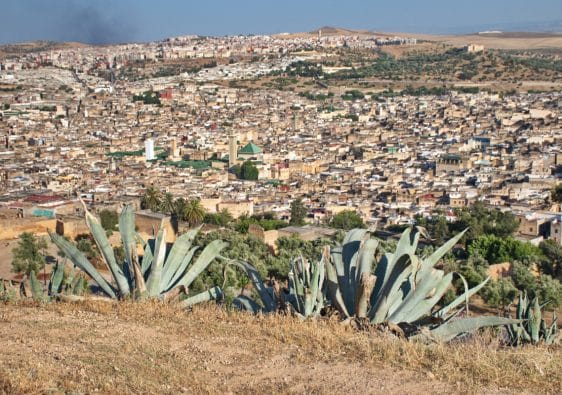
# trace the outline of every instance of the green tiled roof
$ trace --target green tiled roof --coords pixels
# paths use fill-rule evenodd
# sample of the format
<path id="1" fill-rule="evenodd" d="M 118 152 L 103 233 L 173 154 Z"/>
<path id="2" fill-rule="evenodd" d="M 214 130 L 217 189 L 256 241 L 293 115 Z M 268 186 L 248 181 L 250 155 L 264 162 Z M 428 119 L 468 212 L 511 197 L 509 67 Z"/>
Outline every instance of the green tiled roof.
<path id="1" fill-rule="evenodd" d="M 258 154 L 262 153 L 262 149 L 260 148 L 252 142 L 249 143 L 241 149 L 239 150 L 239 154 Z"/>

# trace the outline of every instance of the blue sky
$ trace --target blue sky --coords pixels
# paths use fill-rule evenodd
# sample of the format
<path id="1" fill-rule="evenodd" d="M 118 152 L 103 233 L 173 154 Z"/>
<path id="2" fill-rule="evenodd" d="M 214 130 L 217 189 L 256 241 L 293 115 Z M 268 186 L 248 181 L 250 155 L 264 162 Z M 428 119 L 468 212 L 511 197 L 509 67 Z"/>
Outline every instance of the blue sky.
<path id="1" fill-rule="evenodd" d="M 427 33 L 464 33 L 490 29 L 513 30 L 525 30 L 540 29 L 547 23 L 558 31 L 562 31 L 562 0 L 396 0 L 392 1 L 368 0 L 287 0 L 281 1 L 265 0 L 25 0 L 2 0 L 0 12 L 0 43 L 19 42 L 41 39 L 98 43 L 154 40 L 176 35 L 189 34 L 214 35 L 310 31 L 322 26 L 334 26 L 382 31 L 399 31 Z"/>

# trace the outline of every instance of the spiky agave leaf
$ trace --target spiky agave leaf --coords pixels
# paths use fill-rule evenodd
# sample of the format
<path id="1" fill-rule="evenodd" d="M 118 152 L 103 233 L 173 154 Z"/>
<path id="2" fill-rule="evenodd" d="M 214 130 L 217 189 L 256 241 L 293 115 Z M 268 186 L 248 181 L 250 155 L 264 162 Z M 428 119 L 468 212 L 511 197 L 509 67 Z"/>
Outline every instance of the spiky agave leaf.
<path id="1" fill-rule="evenodd" d="M 540 334 L 542 315 L 541 308 L 538 301 L 538 298 L 535 297 L 531 303 L 529 310 L 530 312 L 528 325 L 529 325 L 531 339 L 534 344 L 538 343 L 540 338 Z"/>
<path id="2" fill-rule="evenodd" d="M 257 314 L 261 312 L 269 312 L 271 311 L 266 311 L 257 303 L 252 299 L 244 295 L 240 295 L 233 299 L 232 305 L 240 310 L 247 311 L 254 314 Z"/>
<path id="3" fill-rule="evenodd" d="M 412 337 L 412 339 L 417 340 L 430 339 L 442 342 L 447 342 L 463 334 L 467 334 L 484 327 L 495 326 L 500 326 L 514 324 L 521 322 L 520 320 L 512 319 L 503 317 L 487 316 L 482 316 L 480 317 L 474 317 L 451 320 L 440 325 L 435 328 L 430 330 L 428 334 L 418 334 Z"/>
<path id="4" fill-rule="evenodd" d="M 102 256 L 116 283 L 121 296 L 127 296 L 130 292 L 129 281 L 125 276 L 121 267 L 117 264 L 112 246 L 110 244 L 105 230 L 101 225 L 98 219 L 89 212 L 84 203 L 85 216 L 87 225 L 93 237 L 98 248 L 101 252 Z"/>
<path id="5" fill-rule="evenodd" d="M 136 248 L 136 236 L 135 227 L 134 210 L 132 205 L 127 205 L 123 208 L 119 218 L 119 230 L 125 254 L 125 261 L 129 269 L 129 273 L 132 274 L 133 255 Z M 128 277 L 129 283 L 132 283 L 132 277 Z"/>
<path id="6" fill-rule="evenodd" d="M 199 226 L 178 237 L 174 243 L 169 253 L 162 271 L 161 285 L 161 292 L 163 292 L 171 287 L 173 283 L 172 279 L 175 277 L 178 272 L 181 276 L 187 265 L 184 266 L 184 259 L 189 253 L 191 249 L 191 246 L 195 238 L 202 226 Z"/>
<path id="7" fill-rule="evenodd" d="M 201 303 L 213 300 L 217 300 L 221 299 L 223 294 L 221 288 L 217 286 L 212 288 L 185 299 L 179 303 L 181 307 L 187 308 L 199 303 Z"/>
<path id="8" fill-rule="evenodd" d="M 49 232 L 49 234 L 51 239 L 55 245 L 60 248 L 63 253 L 78 267 L 90 276 L 107 295 L 112 298 L 117 298 L 116 294 L 113 288 L 92 265 L 81 251 L 80 251 L 71 243 L 58 234 Z"/>
<path id="9" fill-rule="evenodd" d="M 35 271 L 31 271 L 29 275 L 29 279 L 32 297 L 35 301 L 44 301 L 45 297 L 44 296 L 44 291 L 42 286 L 40 282 L 39 282 L 35 273 Z"/>
<path id="10" fill-rule="evenodd" d="M 160 295 L 161 291 L 161 278 L 165 259 L 166 255 L 166 232 L 164 228 L 160 228 L 157 235 L 155 243 L 155 248 L 153 261 L 148 278 L 146 285 L 147 292 L 150 297 L 156 297 Z"/>
<path id="11" fill-rule="evenodd" d="M 287 299 L 292 306 L 297 315 L 303 317 L 313 317 L 319 315 L 324 303 L 324 294 L 322 290 L 325 276 L 325 263 L 329 256 L 329 247 L 325 247 L 323 251 L 322 257 L 319 262 L 309 262 L 301 256 L 291 260 L 290 264 L 289 281 L 289 296 Z"/>
<path id="12" fill-rule="evenodd" d="M 231 260 L 226 263 L 225 268 L 231 265 L 241 268 L 251 280 L 253 285 L 261 299 L 264 306 L 264 312 L 272 312 L 276 310 L 277 306 L 277 302 L 264 284 L 260 274 L 254 266 L 247 262 L 234 260 Z M 249 307 L 248 311 L 256 311 L 256 306 L 260 306 L 256 302 L 247 297 L 241 295 L 239 300 L 243 307 Z"/>
<path id="13" fill-rule="evenodd" d="M 55 295 L 59 293 L 63 282 L 64 274 L 64 264 L 57 262 L 54 267 L 51 273 L 51 278 L 49 284 L 49 295 Z"/>
<path id="14" fill-rule="evenodd" d="M 459 296 L 449 304 L 445 306 L 438 311 L 434 315 L 438 317 L 442 318 L 446 320 L 450 318 L 452 314 L 447 314 L 452 310 L 464 302 L 473 295 L 477 293 L 481 288 L 483 288 L 490 279 L 490 276 L 481 283 L 470 289 L 469 289 Z"/>
<path id="15" fill-rule="evenodd" d="M 189 266 L 187 271 L 176 283 L 171 285 L 172 288 L 179 286 L 189 287 L 199 274 L 207 268 L 211 262 L 220 256 L 221 251 L 229 245 L 228 243 L 221 240 L 214 240 L 206 246 L 193 264 Z"/>

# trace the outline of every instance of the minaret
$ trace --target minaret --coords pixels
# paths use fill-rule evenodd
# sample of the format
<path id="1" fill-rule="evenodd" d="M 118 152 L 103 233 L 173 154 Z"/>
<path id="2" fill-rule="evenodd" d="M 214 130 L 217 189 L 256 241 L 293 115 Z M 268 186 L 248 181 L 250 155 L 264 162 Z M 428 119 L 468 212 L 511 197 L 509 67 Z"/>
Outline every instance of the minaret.
<path id="1" fill-rule="evenodd" d="M 174 137 L 171 141 L 171 143 L 169 151 L 169 159 L 171 160 L 175 160 L 177 157 L 178 150 L 177 149 L 177 143 L 175 138 Z"/>
<path id="2" fill-rule="evenodd" d="M 238 149 L 237 142 L 237 137 L 236 133 L 232 130 L 231 130 L 228 135 L 229 141 L 229 167 L 236 165 L 237 161 L 237 153 Z"/>

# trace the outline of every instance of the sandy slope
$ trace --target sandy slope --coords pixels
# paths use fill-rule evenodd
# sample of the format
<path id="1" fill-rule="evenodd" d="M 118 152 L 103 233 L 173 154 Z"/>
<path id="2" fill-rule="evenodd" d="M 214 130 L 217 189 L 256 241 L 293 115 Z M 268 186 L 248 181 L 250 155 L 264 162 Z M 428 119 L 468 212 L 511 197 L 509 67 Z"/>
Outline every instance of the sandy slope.
<path id="1" fill-rule="evenodd" d="M 54 304 L 43 307 L 0 305 L 0 393 L 28 393 L 68 391 L 114 393 L 312 393 L 423 393 L 466 392 L 507 393 L 561 391 L 562 360 L 560 351 L 536 352 L 518 357 L 522 351 L 498 351 L 491 343 L 454 346 L 422 346 L 376 334 L 359 333 L 334 322 L 304 323 L 285 317 L 255 317 L 239 313 L 229 313 L 214 307 L 200 308 L 188 313 L 165 306 L 147 303 L 112 305 L 103 303 L 78 305 Z M 522 377 L 513 376 L 513 368 Z M 496 366 L 506 373 L 501 376 Z"/>

